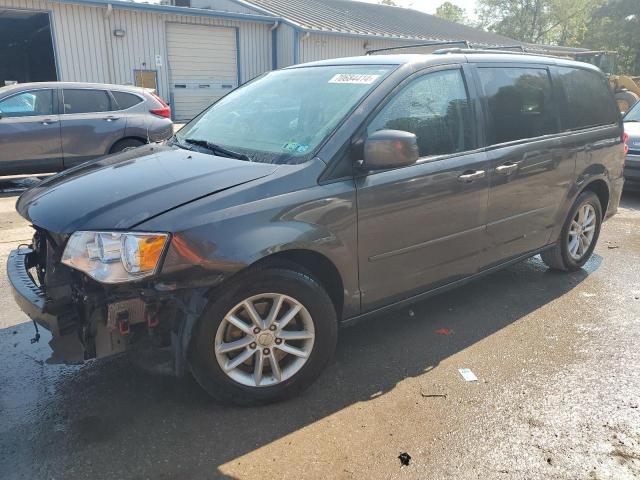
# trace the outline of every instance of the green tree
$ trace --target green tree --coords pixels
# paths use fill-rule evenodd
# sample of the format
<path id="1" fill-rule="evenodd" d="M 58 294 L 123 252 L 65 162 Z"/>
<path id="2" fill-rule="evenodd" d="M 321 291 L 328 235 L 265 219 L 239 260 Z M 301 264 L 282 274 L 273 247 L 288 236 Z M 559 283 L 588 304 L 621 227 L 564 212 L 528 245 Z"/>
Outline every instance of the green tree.
<path id="1" fill-rule="evenodd" d="M 380 2 L 379 3 L 383 5 L 393 6 L 397 6 L 395 2 L 392 0 L 380 0 Z"/>
<path id="2" fill-rule="evenodd" d="M 463 24 L 467 23 L 466 12 L 464 9 L 448 1 L 446 1 L 437 8 L 435 14 L 438 17 L 454 22 Z"/>
<path id="3" fill-rule="evenodd" d="M 588 23 L 594 13 L 606 0 L 478 0 L 478 7 L 477 11 L 481 28 L 526 42 L 537 43 L 559 44 L 571 46 L 581 44 L 588 29 Z"/>
<path id="4" fill-rule="evenodd" d="M 640 3 L 636 0 L 608 0 L 605 4 L 596 9 L 588 25 L 583 46 L 595 50 L 611 50 L 618 52 L 618 72 L 633 75 L 640 75 Z"/>

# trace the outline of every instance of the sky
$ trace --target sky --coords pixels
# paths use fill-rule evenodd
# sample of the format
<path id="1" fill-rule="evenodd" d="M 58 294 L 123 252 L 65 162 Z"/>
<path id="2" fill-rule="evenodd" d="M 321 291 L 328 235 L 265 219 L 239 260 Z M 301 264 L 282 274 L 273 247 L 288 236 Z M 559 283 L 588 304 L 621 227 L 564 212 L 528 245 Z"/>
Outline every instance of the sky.
<path id="1" fill-rule="evenodd" d="M 434 14 L 437 7 L 447 0 L 394 0 L 397 6 L 407 7 L 425 12 L 430 14 Z M 465 9 L 468 17 L 474 18 L 475 14 L 474 13 L 476 0 L 448 0 L 452 3 Z M 380 3 L 379 0 L 359 0 L 369 3 Z"/>

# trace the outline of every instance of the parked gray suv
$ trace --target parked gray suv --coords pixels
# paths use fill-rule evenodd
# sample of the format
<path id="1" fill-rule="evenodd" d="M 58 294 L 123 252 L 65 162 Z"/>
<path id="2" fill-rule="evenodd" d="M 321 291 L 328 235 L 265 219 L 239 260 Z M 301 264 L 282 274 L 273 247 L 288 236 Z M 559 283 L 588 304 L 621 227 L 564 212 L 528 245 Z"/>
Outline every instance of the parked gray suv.
<path id="1" fill-rule="evenodd" d="M 604 75 L 591 65 L 553 58 L 470 50 L 428 55 L 395 55 L 327 60 L 268 73 L 234 91 L 206 110 L 163 145 L 149 145 L 91 162 L 44 181 L 19 197 L 16 210 L 36 228 L 32 245 L 11 252 L 7 269 L 16 301 L 27 314 L 53 332 L 54 359 L 76 361 L 102 357 L 151 343 L 172 348 L 177 374 L 188 369 L 209 393 L 222 401 L 247 404 L 279 400 L 296 394 L 316 380 L 333 354 L 339 326 L 407 305 L 537 254 L 552 270 L 569 271 L 581 268 L 593 253 L 603 221 L 616 213 L 623 184 L 624 151 L 622 122 Z"/>
<path id="2" fill-rule="evenodd" d="M 171 113 L 167 104 L 155 94 L 142 88 L 116 85 L 60 82 L 16 84 L 0 88 L 0 175 L 54 172 L 62 170 L 94 158 L 153 141 L 164 140 L 172 135 Z"/>

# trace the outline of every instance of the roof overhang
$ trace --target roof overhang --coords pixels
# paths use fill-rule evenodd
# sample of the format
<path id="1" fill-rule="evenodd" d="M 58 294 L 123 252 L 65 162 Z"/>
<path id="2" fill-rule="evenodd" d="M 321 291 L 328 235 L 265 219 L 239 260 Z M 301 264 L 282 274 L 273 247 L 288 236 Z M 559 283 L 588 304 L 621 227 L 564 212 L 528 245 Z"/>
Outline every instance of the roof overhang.
<path id="1" fill-rule="evenodd" d="M 191 16 L 213 17 L 273 24 L 277 21 L 282 21 L 279 18 L 271 15 L 253 14 L 240 13 L 206 9 L 152 4 L 118 0 L 46 0 L 47 2 L 52 3 L 72 4 L 97 7 L 109 8 L 109 6 L 115 9 L 139 10 L 158 13 L 171 14 L 177 14 Z"/>

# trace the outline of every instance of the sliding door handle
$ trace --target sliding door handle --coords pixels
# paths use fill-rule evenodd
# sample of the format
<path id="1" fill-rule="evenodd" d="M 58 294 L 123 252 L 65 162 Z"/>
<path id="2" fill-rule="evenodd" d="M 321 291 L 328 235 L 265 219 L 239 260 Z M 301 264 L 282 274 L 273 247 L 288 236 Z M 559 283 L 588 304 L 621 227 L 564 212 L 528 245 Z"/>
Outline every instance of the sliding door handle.
<path id="1" fill-rule="evenodd" d="M 518 168 L 518 164 L 516 163 L 507 162 L 507 163 L 501 165 L 497 167 L 496 166 L 495 172 L 498 174 L 504 175 L 508 175 L 515 172 Z"/>
<path id="2" fill-rule="evenodd" d="M 485 172 L 484 170 L 481 170 L 477 171 L 467 171 L 458 177 L 458 181 L 465 183 L 470 183 L 474 181 L 485 177 Z"/>

